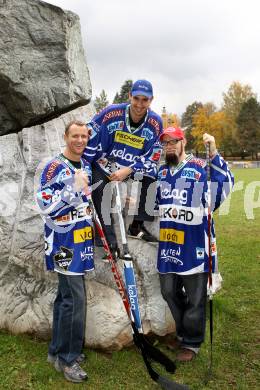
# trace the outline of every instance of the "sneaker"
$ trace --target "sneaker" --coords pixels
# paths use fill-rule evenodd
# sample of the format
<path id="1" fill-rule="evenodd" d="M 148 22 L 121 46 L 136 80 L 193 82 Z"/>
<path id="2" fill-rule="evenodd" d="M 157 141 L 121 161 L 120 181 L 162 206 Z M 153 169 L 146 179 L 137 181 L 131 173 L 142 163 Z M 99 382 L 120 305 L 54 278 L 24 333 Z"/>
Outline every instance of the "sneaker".
<path id="1" fill-rule="evenodd" d="M 68 381 L 76 383 L 80 383 L 88 379 L 88 375 L 87 374 L 79 365 L 76 361 L 70 366 L 62 364 L 60 360 L 58 359 L 57 358 L 54 364 L 55 368 L 58 372 L 63 372 L 64 376 Z"/>
<path id="2" fill-rule="evenodd" d="M 118 247 L 117 244 L 112 244 L 111 243 L 110 248 L 113 258 L 113 259 L 116 263 L 117 261 L 118 260 L 120 256 L 120 252 Z M 110 262 L 109 258 L 107 254 L 105 254 L 102 259 L 103 262 L 108 263 Z"/>
<path id="3" fill-rule="evenodd" d="M 132 227 L 132 225 L 130 225 L 127 232 L 130 237 L 135 238 L 146 241 L 147 242 L 158 242 L 158 240 L 147 230 L 143 224 L 139 225 L 137 226 L 139 227 Z"/>
<path id="4" fill-rule="evenodd" d="M 49 363 L 54 364 L 57 359 L 57 355 L 53 355 L 49 353 L 48 352 L 47 361 Z M 81 363 L 85 361 L 86 359 L 86 357 L 84 353 L 81 353 L 76 360 L 76 362 L 80 364 Z"/>

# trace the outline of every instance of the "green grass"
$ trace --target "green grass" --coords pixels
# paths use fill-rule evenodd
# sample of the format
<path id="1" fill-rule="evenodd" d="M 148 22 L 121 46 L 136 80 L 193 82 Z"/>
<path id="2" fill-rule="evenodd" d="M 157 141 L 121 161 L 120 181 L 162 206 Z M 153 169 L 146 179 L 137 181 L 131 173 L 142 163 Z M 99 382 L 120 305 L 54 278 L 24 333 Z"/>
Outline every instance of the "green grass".
<path id="1" fill-rule="evenodd" d="M 243 189 L 232 194 L 229 215 L 215 215 L 218 244 L 219 261 L 221 274 L 224 280 L 223 287 L 213 299 L 214 321 L 213 372 L 209 382 L 205 384 L 209 359 L 210 346 L 208 328 L 206 339 L 197 358 L 191 363 L 179 365 L 175 374 L 172 378 L 179 382 L 188 384 L 191 389 L 260 389 L 259 345 L 260 338 L 259 329 L 259 290 L 260 234 L 260 207 L 254 210 L 254 220 L 247 220 L 244 208 L 244 196 L 246 185 L 253 181 L 260 180 L 260 170 L 254 169 L 234 170 L 236 181 L 242 180 L 244 184 Z M 46 362 L 47 350 L 47 343 L 25 336 L 13 336 L 0 332 L 0 389 L 25 390 L 70 389 L 77 388 L 81 389 L 114 390 L 149 390 L 158 389 L 157 385 L 150 380 L 139 354 L 134 348 L 127 349 L 108 355 L 95 351 L 87 350 L 88 361 L 83 365 L 89 374 L 90 378 L 86 384 L 75 385 L 68 382 Z M 255 201 L 260 196 L 258 187 L 255 196 Z M 173 359 L 175 354 L 167 351 Z M 159 344 L 161 348 L 165 350 L 163 344 Z"/>

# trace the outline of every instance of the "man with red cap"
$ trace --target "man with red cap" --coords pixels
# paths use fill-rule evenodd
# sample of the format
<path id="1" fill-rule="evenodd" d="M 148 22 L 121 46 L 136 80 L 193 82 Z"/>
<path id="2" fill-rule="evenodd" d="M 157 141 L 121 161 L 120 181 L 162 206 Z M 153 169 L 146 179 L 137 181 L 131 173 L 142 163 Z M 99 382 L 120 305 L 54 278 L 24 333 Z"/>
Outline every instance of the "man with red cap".
<path id="1" fill-rule="evenodd" d="M 160 230 L 157 267 L 158 268 L 162 295 L 170 309 L 176 324 L 176 339 L 168 346 L 172 349 L 179 349 L 177 360 L 184 362 L 192 360 L 198 352 L 201 344 L 204 340 L 205 333 L 208 269 L 208 210 L 207 205 L 208 185 L 205 161 L 185 152 L 186 139 L 183 130 L 179 128 L 167 127 L 160 136 L 165 155 L 165 165 L 161 166 L 158 175 L 157 201 L 159 206 L 160 224 Z M 233 177 L 226 163 L 217 151 L 214 137 L 206 133 L 202 135 L 204 144 L 209 144 L 211 162 L 210 167 L 211 182 L 210 187 L 212 198 L 211 211 L 215 211 L 231 191 L 234 181 Z M 214 224 L 212 220 L 211 229 L 211 249 L 213 272 L 217 270 L 217 257 Z"/>

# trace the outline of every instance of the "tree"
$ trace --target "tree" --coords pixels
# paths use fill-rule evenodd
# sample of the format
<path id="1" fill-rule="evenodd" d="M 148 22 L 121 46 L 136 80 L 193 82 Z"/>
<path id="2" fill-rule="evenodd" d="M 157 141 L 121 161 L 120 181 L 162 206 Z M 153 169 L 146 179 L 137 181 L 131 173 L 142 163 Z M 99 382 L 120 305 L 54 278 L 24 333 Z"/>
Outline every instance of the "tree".
<path id="1" fill-rule="evenodd" d="M 209 103 L 198 109 L 196 114 L 194 114 L 193 119 L 193 126 L 191 134 L 194 139 L 194 145 L 197 151 L 200 150 L 204 150 L 204 145 L 202 139 L 203 133 L 208 133 L 214 136 L 217 144 L 220 149 L 224 149 L 224 142 L 228 139 L 228 135 L 231 131 L 228 119 L 224 111 L 215 111 L 215 106 L 211 103 Z"/>
<path id="2" fill-rule="evenodd" d="M 113 103 L 115 104 L 124 103 L 128 101 L 129 99 L 129 93 L 131 90 L 133 83 L 133 81 L 131 80 L 126 80 L 123 85 L 122 85 L 119 93 L 117 92 L 114 98 Z"/>
<path id="3" fill-rule="evenodd" d="M 231 151 L 232 155 L 238 155 L 240 152 L 239 139 L 238 132 L 237 119 L 240 112 L 242 106 L 246 101 L 252 97 L 256 97 L 252 90 L 251 86 L 247 84 L 243 85 L 237 81 L 234 81 L 230 86 L 227 93 L 223 93 L 223 109 L 229 122 L 229 127 L 231 130 L 231 132 L 227 139 L 224 141 L 225 147 Z"/>
<path id="4" fill-rule="evenodd" d="M 103 90 L 101 92 L 99 98 L 97 95 L 94 101 L 94 105 L 97 112 L 99 112 L 106 107 L 109 103 L 106 93 L 103 88 Z"/>
<path id="5" fill-rule="evenodd" d="M 256 156 L 257 159 L 257 154 L 260 148 L 260 105 L 257 101 L 255 97 L 252 97 L 246 101 L 242 106 L 239 114 L 237 118 L 238 131 L 237 132 L 239 141 L 239 145 L 241 149 L 243 156 L 246 152 L 251 153 L 252 157 Z"/>
<path id="6" fill-rule="evenodd" d="M 193 123 L 193 115 L 197 113 L 198 109 L 203 107 L 202 103 L 200 102 L 196 102 L 196 101 L 189 105 L 187 106 L 186 111 L 182 114 L 181 121 L 181 127 L 186 130 L 185 131 L 185 136 L 187 140 L 187 144 L 186 148 L 189 150 L 192 150 L 194 146 L 194 139 L 191 133 L 194 124 Z"/>
<path id="7" fill-rule="evenodd" d="M 225 111 L 226 115 L 232 119 L 233 119 L 235 123 L 240 112 L 242 105 L 252 97 L 256 98 L 256 96 L 253 92 L 251 86 L 247 84 L 245 85 L 240 84 L 239 82 L 235 81 L 230 86 L 227 92 L 228 93 L 223 93 L 223 101 L 224 99 L 223 110 Z"/>

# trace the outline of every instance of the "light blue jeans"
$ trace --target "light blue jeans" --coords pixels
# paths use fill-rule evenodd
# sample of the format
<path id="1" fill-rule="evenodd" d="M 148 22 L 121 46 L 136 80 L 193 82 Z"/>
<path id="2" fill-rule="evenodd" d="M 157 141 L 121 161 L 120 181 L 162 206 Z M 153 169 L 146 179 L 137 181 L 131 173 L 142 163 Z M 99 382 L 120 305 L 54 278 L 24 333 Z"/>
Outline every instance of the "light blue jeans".
<path id="1" fill-rule="evenodd" d="M 85 322 L 86 312 L 86 299 L 84 277 L 83 275 L 65 275 L 58 272 L 58 288 L 53 310 L 53 318 L 52 339 L 49 348 L 49 354 L 51 355 L 58 356 L 62 364 L 67 365 L 71 365 L 78 357 L 82 353 L 82 349 L 84 344 Z"/>

